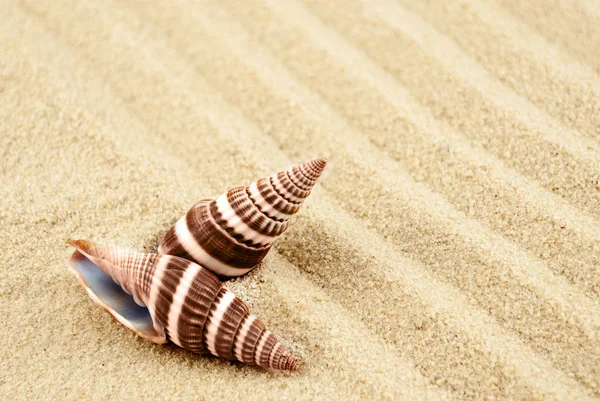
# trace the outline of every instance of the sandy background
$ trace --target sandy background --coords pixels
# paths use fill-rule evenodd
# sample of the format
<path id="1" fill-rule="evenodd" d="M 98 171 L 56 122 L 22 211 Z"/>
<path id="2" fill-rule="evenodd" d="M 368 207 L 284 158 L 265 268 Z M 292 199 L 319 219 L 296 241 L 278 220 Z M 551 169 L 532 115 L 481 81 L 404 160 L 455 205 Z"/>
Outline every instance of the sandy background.
<path id="1" fill-rule="evenodd" d="M 2 1 L 0 20 L 0 391 L 4 400 L 255 399 L 591 399 L 600 396 L 600 4 L 591 0 L 515 0 L 243 1 L 193 1 Z M 271 373 L 148 343 L 128 331 L 92 302 L 67 270 L 68 237 L 147 250 L 155 250 L 160 237 L 195 201 L 318 156 L 327 157 L 331 164 L 294 224 L 258 270 L 229 284 L 303 360 L 304 370 L 296 374 Z"/>

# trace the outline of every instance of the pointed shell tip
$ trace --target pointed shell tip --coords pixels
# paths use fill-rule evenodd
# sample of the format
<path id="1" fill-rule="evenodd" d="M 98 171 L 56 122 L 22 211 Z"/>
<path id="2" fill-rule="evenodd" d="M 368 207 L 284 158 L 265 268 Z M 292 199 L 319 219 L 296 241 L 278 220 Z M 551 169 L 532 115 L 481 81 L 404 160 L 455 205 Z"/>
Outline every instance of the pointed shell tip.
<path id="1" fill-rule="evenodd" d="M 66 243 L 76 248 L 79 248 L 81 245 L 82 240 L 78 240 L 70 239 Z"/>
<path id="2" fill-rule="evenodd" d="M 297 356 L 288 352 L 282 355 L 280 360 L 279 363 L 279 369 L 287 371 L 292 371 L 290 372 L 298 371 L 299 367 L 299 360 Z"/>
<path id="3" fill-rule="evenodd" d="M 318 178 L 327 165 L 327 160 L 328 159 L 320 157 L 322 158 L 317 158 L 310 161 L 304 164 L 311 170 L 312 170 L 312 174 L 314 174 L 314 179 Z"/>

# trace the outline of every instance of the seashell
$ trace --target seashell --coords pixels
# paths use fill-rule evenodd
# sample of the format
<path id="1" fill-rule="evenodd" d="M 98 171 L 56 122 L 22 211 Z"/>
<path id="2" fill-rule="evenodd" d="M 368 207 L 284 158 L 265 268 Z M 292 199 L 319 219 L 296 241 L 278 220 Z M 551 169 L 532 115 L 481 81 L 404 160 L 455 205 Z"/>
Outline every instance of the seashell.
<path id="1" fill-rule="evenodd" d="M 287 229 L 289 220 L 299 209 L 320 176 L 327 163 L 326 159 L 318 158 L 276 174 L 268 178 L 262 178 L 247 186 L 236 187 L 213 199 L 204 199 L 196 204 L 172 227 L 166 233 L 158 249 L 159 252 L 182 257 L 193 260 L 221 277 L 235 277 L 245 274 L 258 264 L 267 254 L 273 241 Z"/>
<path id="2" fill-rule="evenodd" d="M 86 289 L 91 298 L 124 325 L 145 339 L 160 344 L 170 341 L 187 350 L 198 353 L 208 353 L 218 357 L 272 369 L 293 371 L 297 369 L 298 359 L 286 349 L 258 318 L 250 314 L 247 305 L 222 285 L 218 278 L 205 268 L 191 261 L 171 255 L 138 253 L 120 248 L 99 245 L 88 241 L 68 241 L 76 249 L 68 262 L 71 271 Z"/>

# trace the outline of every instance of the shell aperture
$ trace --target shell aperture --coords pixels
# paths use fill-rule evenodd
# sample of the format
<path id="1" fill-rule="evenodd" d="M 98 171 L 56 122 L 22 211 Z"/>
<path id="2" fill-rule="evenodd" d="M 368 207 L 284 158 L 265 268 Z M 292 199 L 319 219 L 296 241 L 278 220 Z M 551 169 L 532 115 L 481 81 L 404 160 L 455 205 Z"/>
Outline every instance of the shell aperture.
<path id="1" fill-rule="evenodd" d="M 191 261 L 171 255 L 137 253 L 126 249 L 100 245 L 87 241 L 78 240 L 68 242 L 77 249 L 69 261 L 70 268 L 93 300 L 114 316 L 121 323 L 147 340 L 159 343 L 170 341 L 187 350 L 199 353 L 208 353 L 218 357 L 277 370 L 297 370 L 298 358 L 286 349 L 256 316 L 250 314 L 247 305 L 222 285 L 218 278 L 205 268 Z"/>

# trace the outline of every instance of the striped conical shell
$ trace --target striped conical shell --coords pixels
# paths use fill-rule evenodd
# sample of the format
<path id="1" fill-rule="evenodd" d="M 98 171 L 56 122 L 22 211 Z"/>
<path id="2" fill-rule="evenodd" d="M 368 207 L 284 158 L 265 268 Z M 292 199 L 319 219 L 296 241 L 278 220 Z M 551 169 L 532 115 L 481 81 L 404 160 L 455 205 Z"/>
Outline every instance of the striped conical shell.
<path id="1" fill-rule="evenodd" d="M 101 305 L 119 321 L 146 339 L 159 343 L 170 341 L 187 350 L 199 353 L 208 353 L 218 357 L 279 370 L 297 370 L 297 358 L 286 349 L 258 318 L 250 314 L 247 305 L 222 285 L 218 278 L 206 269 L 191 261 L 170 255 L 137 253 L 125 249 L 98 245 L 92 242 L 79 240 L 69 242 L 77 249 L 69 261 L 70 269 L 85 287 L 92 298 Z M 116 293 L 113 287 L 124 290 Z M 143 312 L 148 318 L 145 322 Z M 135 304 L 146 306 L 141 308 Z"/>
<path id="2" fill-rule="evenodd" d="M 166 233 L 159 248 L 159 252 L 182 257 L 194 260 L 221 277 L 235 277 L 245 274 L 259 263 L 267 255 L 273 241 L 287 229 L 289 220 L 300 208 L 304 200 L 308 196 L 327 163 L 326 159 L 318 158 L 276 174 L 268 178 L 262 178 L 248 186 L 241 186 L 232 189 L 214 199 L 205 199 L 196 204 L 172 227 Z"/>

